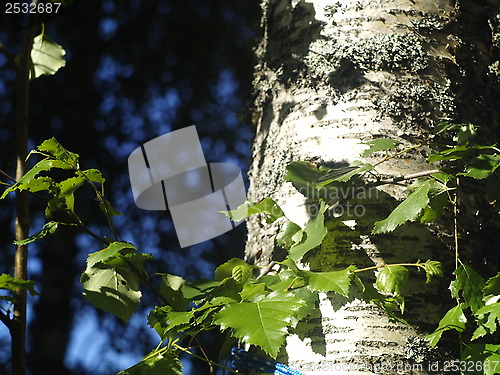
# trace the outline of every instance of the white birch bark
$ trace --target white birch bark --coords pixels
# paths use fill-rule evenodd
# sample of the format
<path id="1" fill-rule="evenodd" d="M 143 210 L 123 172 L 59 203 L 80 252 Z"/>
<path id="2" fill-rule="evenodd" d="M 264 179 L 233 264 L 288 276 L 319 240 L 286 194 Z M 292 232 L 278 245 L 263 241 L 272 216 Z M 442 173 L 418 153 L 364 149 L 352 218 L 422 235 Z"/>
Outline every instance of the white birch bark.
<path id="1" fill-rule="evenodd" d="M 258 201 L 267 196 L 274 198 L 292 221 L 302 226 L 309 219 L 304 197 L 282 179 L 289 161 L 305 160 L 334 167 L 347 165 L 357 160 L 374 163 L 381 158 L 380 153 L 364 159 L 359 155 L 366 147 L 359 143 L 382 137 L 401 141 L 400 150 L 421 142 L 428 143 L 433 126 L 442 121 L 481 121 L 498 115 L 486 104 L 470 113 L 472 106 L 462 103 L 467 69 L 467 53 L 478 57 L 478 64 L 498 80 L 498 61 L 484 51 L 498 47 L 498 14 L 491 2 L 479 6 L 444 0 L 300 0 L 266 0 L 262 2 L 263 16 L 262 20 L 263 38 L 257 52 L 259 60 L 255 79 L 256 97 L 254 120 L 257 127 L 250 177 L 249 201 Z M 390 373 L 429 373 L 427 366 L 415 366 L 412 372 L 406 367 L 421 360 L 410 355 L 409 337 L 422 335 L 434 329 L 446 305 L 446 288 L 437 282 L 426 286 L 423 274 L 411 273 L 406 319 L 419 329 L 391 322 L 381 310 L 356 298 L 345 299 L 335 295 L 321 295 L 318 310 L 288 338 L 280 360 L 296 367 L 306 374 L 345 373 L 354 374 Z M 408 224 L 389 235 L 373 236 L 369 233 L 374 221 L 383 219 L 405 194 L 404 186 L 385 186 L 350 201 L 351 207 L 343 205 L 337 213 L 344 214 L 329 223 L 329 231 L 321 248 L 311 252 L 302 265 L 318 271 L 331 271 L 355 264 L 359 267 L 430 259 L 444 260 L 446 271 L 451 272 L 452 249 L 447 244 L 448 233 L 440 227 Z M 279 223 L 270 226 L 258 218 L 251 218 L 248 223 L 247 259 L 264 266 L 279 252 L 275 243 Z M 388 178 L 433 169 L 426 161 L 430 147 L 424 146 L 379 166 L 377 170 Z M 463 38 L 466 20 L 472 30 L 491 30 L 490 36 L 477 33 L 473 42 Z M 463 12 L 474 14 L 470 20 Z"/>

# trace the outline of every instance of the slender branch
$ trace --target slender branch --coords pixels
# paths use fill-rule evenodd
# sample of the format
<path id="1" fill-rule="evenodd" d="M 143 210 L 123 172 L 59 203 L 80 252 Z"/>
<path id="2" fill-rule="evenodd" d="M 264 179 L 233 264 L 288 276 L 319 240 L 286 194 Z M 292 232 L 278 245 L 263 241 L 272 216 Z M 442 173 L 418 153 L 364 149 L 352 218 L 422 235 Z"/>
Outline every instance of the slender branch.
<path id="1" fill-rule="evenodd" d="M 425 270 L 425 265 L 421 263 L 406 263 L 388 264 L 390 265 L 383 263 L 385 264 L 381 264 L 373 266 L 355 270 L 352 272 L 357 273 L 372 270 L 382 268 L 389 266 L 394 266 L 413 267 L 424 268 Z"/>
<path id="2" fill-rule="evenodd" d="M 229 371 L 233 373 L 238 374 L 238 372 L 212 361 L 208 359 L 206 359 L 195 354 L 187 349 L 182 347 L 177 344 L 172 345 L 177 349 L 182 351 L 200 360 L 209 362 L 209 364 L 219 367 L 225 370 Z"/>
<path id="3" fill-rule="evenodd" d="M 10 53 L 6 47 L 1 41 L 0 43 L 0 52 L 6 57 L 7 61 L 10 66 L 15 72 L 18 77 L 20 73 L 19 68 L 14 58 Z"/>
<path id="4" fill-rule="evenodd" d="M 25 33 L 18 72 L 16 114 L 16 180 L 22 178 L 27 171 L 26 159 L 28 152 L 29 114 L 29 88 L 30 82 L 29 77 L 31 65 L 31 51 L 36 28 L 31 26 Z M 27 295 L 26 290 L 20 288 L 14 292 L 16 300 L 14 307 L 14 316 L 10 329 L 12 340 L 12 369 L 14 375 L 26 375 L 26 305 Z M 16 191 L 16 209 L 15 240 L 20 241 L 25 239 L 29 236 L 30 218 L 28 191 Z M 17 245 L 14 263 L 14 277 L 21 280 L 28 280 L 27 264 L 28 256 L 28 245 Z"/>
<path id="5" fill-rule="evenodd" d="M 10 180 L 14 183 L 16 183 L 16 180 L 4 171 L 0 169 L 0 174 L 1 174 Z"/>
<path id="6" fill-rule="evenodd" d="M 371 183 L 366 184 L 363 188 L 369 188 L 387 184 L 391 184 L 399 182 L 427 176 L 440 172 L 439 170 L 435 169 L 431 170 L 429 170 L 415 173 L 409 175 L 396 177 L 388 179 L 376 181 Z"/>
<path id="7" fill-rule="evenodd" d="M 417 148 L 422 146 L 422 144 L 418 144 L 409 147 L 405 149 L 390 156 L 386 156 L 385 158 L 378 162 L 373 165 L 373 167 L 375 167 L 389 160 L 398 156 L 411 150 L 412 149 Z"/>

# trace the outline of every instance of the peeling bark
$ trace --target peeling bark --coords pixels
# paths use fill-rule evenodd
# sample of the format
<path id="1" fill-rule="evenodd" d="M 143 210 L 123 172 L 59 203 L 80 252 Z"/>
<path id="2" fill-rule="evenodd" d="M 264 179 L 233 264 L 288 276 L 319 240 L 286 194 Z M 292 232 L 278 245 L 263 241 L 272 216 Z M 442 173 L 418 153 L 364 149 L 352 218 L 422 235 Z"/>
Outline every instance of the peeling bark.
<path id="1" fill-rule="evenodd" d="M 363 147 L 360 143 L 382 137 L 401 141 L 400 149 L 422 143 L 428 144 L 382 165 L 376 169 L 388 178 L 433 169 L 426 161 L 432 144 L 431 129 L 441 121 L 468 122 L 489 127 L 493 136 L 500 120 L 496 105 L 500 92 L 499 76 L 500 15 L 496 1 L 398 0 L 354 0 L 350 1 L 304 0 L 264 0 L 262 4 L 262 41 L 256 51 L 259 59 L 254 84 L 256 94 L 254 120 L 257 127 L 250 177 L 249 200 L 256 202 L 269 195 L 278 202 L 291 220 L 302 226 L 308 219 L 307 202 L 283 177 L 290 161 L 305 160 L 332 167 L 346 166 L 356 160 L 374 163 L 382 156 L 376 154 L 364 159 L 360 157 Z M 395 373 L 398 365 L 419 362 L 408 354 L 419 336 L 432 330 L 447 307 L 446 287 L 438 282 L 425 286 L 422 273 L 410 276 L 409 295 L 406 318 L 417 330 L 389 320 L 379 309 L 355 297 L 343 300 L 337 295 L 321 295 L 317 311 L 288 338 L 280 360 L 299 367 L 305 374 L 336 370 L 333 366 L 371 364 L 348 373 L 359 374 L 373 373 L 373 366 L 387 366 L 385 373 Z M 443 261 L 447 273 L 453 272 L 453 255 L 448 235 L 440 225 L 428 226 L 408 224 L 389 235 L 373 236 L 369 233 L 374 221 L 384 218 L 405 194 L 401 186 L 385 186 L 372 190 L 364 197 L 354 197 L 350 202 L 359 211 L 344 209 L 341 216 L 329 221 L 329 231 L 322 246 L 309 253 L 303 265 L 317 271 L 328 271 L 345 268 L 350 264 L 365 266 L 432 259 Z M 247 259 L 263 266 L 280 255 L 275 239 L 280 223 L 270 226 L 255 216 L 248 221 Z M 429 373 L 425 366 L 412 373 Z"/>

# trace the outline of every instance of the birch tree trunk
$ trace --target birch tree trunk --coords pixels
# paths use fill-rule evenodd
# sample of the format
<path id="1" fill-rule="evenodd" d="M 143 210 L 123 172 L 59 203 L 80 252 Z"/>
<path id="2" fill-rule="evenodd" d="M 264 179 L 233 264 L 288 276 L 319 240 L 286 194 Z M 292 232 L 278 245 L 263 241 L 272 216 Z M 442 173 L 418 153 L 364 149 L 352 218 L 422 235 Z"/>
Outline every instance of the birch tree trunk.
<path id="1" fill-rule="evenodd" d="M 382 137 L 399 140 L 401 149 L 420 143 L 430 144 L 432 127 L 443 121 L 466 122 L 493 127 L 498 126 L 499 71 L 500 15 L 497 1 L 405 0 L 263 0 L 262 41 L 257 50 L 259 60 L 255 80 L 256 95 L 254 121 L 257 127 L 250 177 L 249 201 L 258 201 L 269 195 L 278 202 L 291 220 L 302 225 L 309 219 L 305 198 L 283 179 L 288 162 L 302 160 L 332 167 L 341 167 L 358 160 L 373 163 L 381 158 L 379 153 L 364 159 L 359 156 L 366 147 L 359 143 Z M 320 295 L 319 309 L 290 336 L 279 360 L 300 369 L 304 374 L 343 373 L 358 374 L 385 373 L 430 373 L 428 365 L 419 367 L 422 358 L 416 356 L 415 341 L 408 338 L 431 332 L 449 305 L 446 286 L 435 283 L 425 286 L 424 275 L 415 273 L 410 278 L 406 318 L 416 329 L 390 321 L 383 312 L 355 297 L 346 299 L 331 295 Z M 384 186 L 363 196 L 350 197 L 347 204 L 337 208 L 328 224 L 329 230 L 322 245 L 308 254 L 302 265 L 316 271 L 331 271 L 355 264 L 359 267 L 431 259 L 444 261 L 445 272 L 453 272 L 453 250 L 449 243 L 453 228 L 445 225 L 406 224 L 390 235 L 372 236 L 370 232 L 374 221 L 383 219 L 404 195 L 405 188 L 400 186 Z M 254 216 L 248 222 L 247 260 L 263 266 L 281 255 L 275 240 L 279 222 L 271 226 Z M 426 161 L 430 148 L 424 146 L 381 165 L 378 171 L 388 178 L 433 169 Z M 477 223 L 469 222 L 468 243 L 478 245 L 482 235 Z M 417 364 L 411 371 L 402 367 Z"/>

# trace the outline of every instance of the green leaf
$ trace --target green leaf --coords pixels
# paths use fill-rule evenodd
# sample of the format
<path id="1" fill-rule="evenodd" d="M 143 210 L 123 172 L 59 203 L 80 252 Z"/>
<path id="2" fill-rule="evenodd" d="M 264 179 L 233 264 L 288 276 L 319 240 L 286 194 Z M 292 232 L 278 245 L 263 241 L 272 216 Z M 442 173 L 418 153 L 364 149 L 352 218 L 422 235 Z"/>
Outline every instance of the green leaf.
<path id="1" fill-rule="evenodd" d="M 305 237 L 302 241 L 293 245 L 290 250 L 289 258 L 295 261 L 297 261 L 303 257 L 308 251 L 320 245 L 327 232 L 327 230 L 324 224 L 324 213 L 327 208 L 325 202 L 321 201 L 319 206 L 317 215 L 310 220 L 309 221 L 304 229 Z"/>
<path id="2" fill-rule="evenodd" d="M 80 173 L 85 176 L 85 178 L 92 182 L 103 184 L 105 181 L 105 179 L 100 171 L 96 169 L 89 169 L 87 170 L 81 171 Z"/>
<path id="3" fill-rule="evenodd" d="M 363 300 L 367 303 L 373 303 L 383 309 L 391 321 L 397 321 L 410 326 L 410 324 L 400 317 L 395 315 L 394 313 L 398 308 L 398 304 L 402 302 L 395 299 L 387 296 L 380 293 L 373 285 L 369 284 L 363 284 L 359 278 L 355 276 L 354 279 L 355 283 L 357 284 L 361 291 Z"/>
<path id="4" fill-rule="evenodd" d="M 500 155 L 481 154 L 470 161 L 466 164 L 466 171 L 463 173 L 458 173 L 458 175 L 462 175 L 468 177 L 476 179 L 483 179 L 489 177 L 500 165 Z"/>
<path id="5" fill-rule="evenodd" d="M 135 271 L 130 268 L 124 267 L 115 267 L 111 265 L 102 263 L 97 263 L 91 267 L 87 267 L 81 278 L 83 286 L 85 299 L 89 301 L 96 307 L 113 314 L 125 321 L 128 321 L 135 311 L 140 301 L 141 293 L 139 290 L 139 277 Z"/>
<path id="6" fill-rule="evenodd" d="M 111 217 L 118 216 L 122 215 L 122 213 L 114 208 L 108 200 L 104 199 L 104 204 L 101 200 L 99 203 L 99 207 L 102 212 L 107 216 Z"/>
<path id="7" fill-rule="evenodd" d="M 340 173 L 334 169 L 334 171 L 326 173 L 326 175 L 321 178 L 322 182 L 317 183 L 316 187 L 321 188 L 335 181 L 342 182 L 346 182 L 350 180 L 354 176 L 373 169 L 373 167 L 371 164 L 363 163 L 359 161 L 354 161 L 352 165 L 350 165 L 345 173 Z M 334 172 L 333 176 L 332 172 Z"/>
<path id="8" fill-rule="evenodd" d="M 169 274 L 161 274 L 162 278 L 162 282 L 160 286 L 160 293 L 174 309 L 179 311 L 186 310 L 189 304 L 189 302 L 184 296 L 181 290 L 182 286 L 187 282 L 181 277 Z"/>
<path id="9" fill-rule="evenodd" d="M 240 296 L 242 301 L 247 300 L 251 299 L 250 298 L 264 293 L 265 291 L 266 284 L 264 283 L 257 283 L 253 284 L 245 284 L 243 287 L 242 291 L 240 292 Z"/>
<path id="10" fill-rule="evenodd" d="M 498 273 L 498 274 L 494 276 L 487 280 L 483 289 L 483 293 L 485 302 L 491 298 L 493 296 L 499 296 L 500 294 L 500 273 Z"/>
<path id="11" fill-rule="evenodd" d="M 462 371 L 462 373 L 483 375 L 492 375 L 500 373 L 500 345 L 488 344 L 467 344 L 463 351 L 460 364 L 464 363 L 468 365 L 466 371 Z"/>
<path id="12" fill-rule="evenodd" d="M 287 219 L 283 225 L 282 225 L 280 230 L 276 238 L 278 244 L 283 247 L 289 248 L 295 243 L 293 240 L 294 235 L 301 230 L 300 226 Z"/>
<path id="13" fill-rule="evenodd" d="M 53 221 L 48 221 L 43 227 L 40 231 L 36 233 L 25 239 L 12 242 L 16 245 L 25 245 L 40 239 L 44 237 L 49 234 L 53 234 L 57 229 L 59 225 L 64 223 L 62 223 Z"/>
<path id="14" fill-rule="evenodd" d="M 376 279 L 376 285 L 378 290 L 389 295 L 401 297 L 402 295 L 402 290 L 404 287 L 408 278 L 409 273 L 408 269 L 402 266 L 391 265 L 387 265 L 378 272 Z"/>
<path id="15" fill-rule="evenodd" d="M 39 294 L 34 288 L 34 281 L 23 280 L 17 279 L 8 274 L 0 274 L 0 289 L 8 290 L 13 292 L 19 289 L 25 289 L 29 291 L 32 296 L 39 295 Z"/>
<path id="16" fill-rule="evenodd" d="M 443 332 L 454 329 L 459 332 L 464 332 L 467 321 L 462 308 L 461 305 L 457 305 L 449 310 L 445 315 L 440 321 L 437 329 L 432 333 L 426 336 L 429 342 L 429 346 L 432 348 L 436 346 L 439 341 L 441 337 Z"/>
<path id="17" fill-rule="evenodd" d="M 181 290 L 185 298 L 191 301 L 198 301 L 207 298 L 213 297 L 216 290 L 222 283 L 221 281 L 217 281 L 209 279 L 201 279 L 191 282 L 187 282 L 182 285 Z"/>
<path id="18" fill-rule="evenodd" d="M 426 180 L 419 188 L 414 191 L 400 204 L 394 209 L 386 219 L 376 222 L 372 231 L 372 234 L 379 234 L 393 231 L 394 229 L 408 221 L 414 221 L 429 202 L 428 194 L 430 187 L 430 182 Z"/>
<path id="19" fill-rule="evenodd" d="M 71 152 L 66 149 L 53 137 L 42 142 L 42 144 L 37 147 L 37 150 L 42 153 L 46 153 L 50 155 L 54 158 L 60 161 L 64 161 L 71 165 L 72 168 L 78 168 L 79 164 L 79 158 L 78 154 Z"/>
<path id="20" fill-rule="evenodd" d="M 72 177 L 65 180 L 59 183 L 60 189 L 59 197 L 63 199 L 66 207 L 69 211 L 74 213 L 74 193 L 84 182 L 84 178 L 80 176 Z"/>
<path id="21" fill-rule="evenodd" d="M 248 201 L 242 204 L 234 210 L 230 211 L 220 211 L 230 218 L 235 222 L 240 221 L 249 216 L 260 213 L 266 214 L 265 215 L 267 223 L 271 223 L 279 218 L 284 216 L 284 213 L 276 202 L 270 197 L 266 197 L 260 202 L 255 204 Z"/>
<path id="22" fill-rule="evenodd" d="M 245 279 L 243 283 L 251 276 L 254 266 L 250 265 L 242 259 L 237 258 L 233 258 L 221 265 L 215 270 L 214 279 L 218 281 L 221 281 L 227 278 L 233 278 L 240 283 L 237 279 Z"/>
<path id="23" fill-rule="evenodd" d="M 38 189 L 41 182 L 42 187 L 50 186 L 49 180 L 45 179 L 41 181 L 39 180 L 34 183 L 33 180 L 40 172 L 45 171 L 51 170 L 52 168 L 67 169 L 71 169 L 71 166 L 68 164 L 59 160 L 44 159 L 38 163 L 32 168 L 12 186 L 5 190 L 1 197 L 2 200 L 9 192 L 17 190 L 21 191 L 24 190 L 29 190 L 34 187 Z"/>
<path id="24" fill-rule="evenodd" d="M 31 53 L 31 57 L 33 68 L 30 72 L 30 79 L 34 79 L 39 77 L 42 75 L 54 75 L 58 70 L 66 65 L 66 62 L 63 57 L 66 53 L 62 47 L 44 34 L 40 34 L 34 38 Z"/>
<path id="25" fill-rule="evenodd" d="M 485 334 L 486 333 L 490 334 L 496 331 L 498 326 L 497 324 L 500 323 L 500 304 L 499 302 L 493 303 L 489 305 L 484 306 L 476 311 L 475 315 L 479 318 L 479 321 L 486 322 L 482 324 L 486 330 Z M 478 337 L 473 337 L 476 338 Z"/>
<path id="26" fill-rule="evenodd" d="M 399 141 L 391 139 L 379 138 L 381 139 L 377 139 L 370 141 L 361 143 L 370 146 L 368 149 L 363 152 L 362 156 L 366 156 L 370 155 L 375 152 L 388 150 L 395 149 L 400 143 Z"/>
<path id="27" fill-rule="evenodd" d="M 485 285 L 485 280 L 470 267 L 466 265 L 462 265 L 452 273 L 457 276 L 456 279 L 451 282 L 449 288 L 453 298 L 459 298 L 461 291 L 462 293 L 463 297 L 474 313 L 484 305 L 482 291 Z"/>
<path id="28" fill-rule="evenodd" d="M 118 375 L 182 375 L 182 365 L 176 352 L 172 350 L 165 351 L 165 349 L 158 349 L 145 356 L 139 363 L 119 373 Z"/>
<path id="29" fill-rule="evenodd" d="M 136 249 L 136 247 L 128 242 L 123 242 L 117 241 L 110 244 L 104 249 L 94 253 L 90 254 L 87 260 L 87 266 L 90 267 L 94 266 L 96 263 L 103 262 L 113 256 L 117 254 L 120 250 L 125 249 Z"/>
<path id="30" fill-rule="evenodd" d="M 440 277 L 444 277 L 444 275 L 441 262 L 428 260 L 424 265 L 424 267 L 426 274 L 426 283 L 429 283 L 434 276 Z"/>
<path id="31" fill-rule="evenodd" d="M 290 163 L 287 167 L 287 172 L 283 178 L 287 181 L 304 185 L 315 183 L 321 179 L 325 175 L 325 171 L 321 171 L 310 163 L 305 161 L 296 161 Z"/>
<path id="32" fill-rule="evenodd" d="M 313 290 L 323 292 L 328 292 L 333 291 L 346 297 L 348 296 L 351 282 L 351 277 L 356 269 L 357 268 L 352 265 L 342 271 L 319 272 L 304 271 L 305 275 L 308 280 L 309 287 Z"/>
<path id="33" fill-rule="evenodd" d="M 174 311 L 171 306 L 165 306 L 161 307 L 158 307 L 150 312 L 148 316 L 148 323 L 158 334 L 163 341 L 166 338 L 175 339 L 179 334 L 179 332 L 184 330 L 189 327 L 191 321 L 194 317 L 194 311 Z"/>
<path id="34" fill-rule="evenodd" d="M 440 217 L 444 212 L 447 205 L 449 201 L 448 194 L 442 193 L 432 197 L 429 202 L 429 205 L 425 207 L 422 214 L 420 218 L 420 223 L 429 223 L 434 221 Z"/>
<path id="35" fill-rule="evenodd" d="M 232 303 L 224 307 L 220 312 L 215 315 L 214 323 L 221 326 L 223 330 L 229 328 L 232 330 L 232 335 L 246 343 L 259 346 L 267 353 L 275 359 L 280 348 L 283 344 L 287 333 L 287 328 L 292 324 L 292 318 L 305 303 L 304 301 L 298 298 L 291 293 L 286 293 L 273 292 L 266 297 L 259 301 L 254 303 L 250 302 Z"/>

